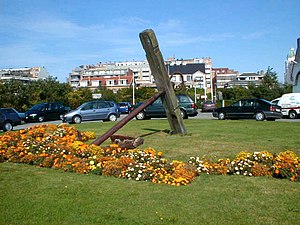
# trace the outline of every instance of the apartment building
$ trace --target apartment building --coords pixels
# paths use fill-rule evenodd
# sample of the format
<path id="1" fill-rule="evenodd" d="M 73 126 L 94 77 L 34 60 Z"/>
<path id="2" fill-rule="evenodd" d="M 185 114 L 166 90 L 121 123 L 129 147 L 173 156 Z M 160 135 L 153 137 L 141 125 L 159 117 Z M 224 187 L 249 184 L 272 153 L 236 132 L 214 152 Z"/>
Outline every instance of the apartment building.
<path id="1" fill-rule="evenodd" d="M 239 73 L 238 71 L 235 71 L 231 69 L 227 68 L 212 68 L 214 86 L 217 88 L 223 88 L 227 86 L 227 84 L 233 80 L 235 80 Z"/>
<path id="2" fill-rule="evenodd" d="M 69 74 L 68 82 L 73 88 L 86 87 L 91 89 L 95 89 L 101 87 L 105 87 L 115 91 L 122 88 L 127 88 L 131 86 L 134 80 L 135 85 L 140 86 L 155 86 L 154 80 L 151 74 L 149 65 L 148 65 L 147 61 L 132 61 L 130 62 L 119 62 L 99 63 L 95 65 L 87 65 L 76 68 Z"/>
<path id="3" fill-rule="evenodd" d="M 86 87 L 91 89 L 95 89 L 101 87 L 105 87 L 115 91 L 122 88 L 130 87 L 133 83 L 138 87 L 156 87 L 153 75 L 151 73 L 150 67 L 147 61 L 145 60 L 143 61 L 133 61 L 119 62 L 99 63 L 95 65 L 87 65 L 76 68 L 69 74 L 68 82 L 73 88 Z M 202 80 L 209 88 L 211 84 L 210 72 L 212 63 L 210 58 L 181 59 L 180 60 L 171 58 L 166 61 L 167 68 L 169 66 L 184 66 L 190 64 L 203 64 L 203 68 L 201 70 L 201 77 L 205 77 Z M 195 81 L 195 74 L 191 75 L 194 77 L 190 78 L 191 74 L 183 74 L 184 78 L 184 81 L 188 83 L 188 85 L 193 85 L 190 80 Z M 172 78 L 176 80 L 178 78 Z M 204 81 L 208 80 L 208 82 Z"/>
<path id="4" fill-rule="evenodd" d="M 27 82 L 34 81 L 40 79 L 45 79 L 50 76 L 50 75 L 45 67 L 39 67 L 35 66 L 37 67 L 30 67 L 32 68 L 27 67 L 23 68 L 14 68 L 4 69 L 0 69 L 0 80 L 4 81 L 11 80 L 19 80 L 26 83 Z"/>
<path id="5" fill-rule="evenodd" d="M 264 76 L 264 72 L 262 71 L 259 73 L 255 73 L 249 72 L 240 74 L 234 79 L 228 82 L 225 86 L 226 87 L 233 87 L 238 86 L 247 88 L 250 85 L 258 86 L 260 85 L 262 81 Z"/>
<path id="6" fill-rule="evenodd" d="M 256 86 L 260 85 L 262 80 L 264 76 L 264 72 L 262 71 L 258 73 L 249 72 L 241 73 L 238 72 L 228 68 L 213 68 L 214 80 L 215 86 L 218 88 L 228 88 L 238 86 L 247 88 L 249 84 Z"/>

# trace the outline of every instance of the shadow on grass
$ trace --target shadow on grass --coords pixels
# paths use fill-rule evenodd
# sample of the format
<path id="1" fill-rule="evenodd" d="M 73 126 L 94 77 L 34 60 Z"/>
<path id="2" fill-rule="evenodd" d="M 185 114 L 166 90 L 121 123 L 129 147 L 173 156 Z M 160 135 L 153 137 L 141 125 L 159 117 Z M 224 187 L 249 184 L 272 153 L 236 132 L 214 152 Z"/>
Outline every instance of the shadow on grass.
<path id="1" fill-rule="evenodd" d="M 155 129 L 147 128 L 142 130 L 152 131 L 152 132 L 142 135 L 139 137 L 144 137 L 152 135 L 158 133 L 163 132 L 164 133 L 171 134 L 171 131 L 167 129 L 161 130 Z"/>

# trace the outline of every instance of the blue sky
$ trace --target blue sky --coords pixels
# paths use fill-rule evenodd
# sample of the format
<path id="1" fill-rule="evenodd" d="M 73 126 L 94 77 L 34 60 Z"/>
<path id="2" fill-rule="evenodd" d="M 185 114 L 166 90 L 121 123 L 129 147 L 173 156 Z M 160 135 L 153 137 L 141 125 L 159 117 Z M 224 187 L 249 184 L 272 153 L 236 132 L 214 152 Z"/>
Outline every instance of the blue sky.
<path id="1" fill-rule="evenodd" d="M 159 1 L 147 0 L 4 0 L 0 0 L 0 69 L 7 68 L 41 66 L 45 66 L 52 76 L 57 77 L 59 81 L 65 82 L 72 69 L 81 65 L 94 64 L 100 62 L 142 60 L 146 59 L 138 34 L 149 27 L 155 31 L 164 59 L 175 56 L 175 58 L 191 58 L 212 57 L 213 67 L 227 67 L 242 72 L 255 72 L 267 69 L 270 65 L 278 74 L 279 81 L 283 81 L 284 67 L 284 61 L 291 47 L 297 48 L 296 41 L 300 36 L 300 0 L 164 0 Z"/>

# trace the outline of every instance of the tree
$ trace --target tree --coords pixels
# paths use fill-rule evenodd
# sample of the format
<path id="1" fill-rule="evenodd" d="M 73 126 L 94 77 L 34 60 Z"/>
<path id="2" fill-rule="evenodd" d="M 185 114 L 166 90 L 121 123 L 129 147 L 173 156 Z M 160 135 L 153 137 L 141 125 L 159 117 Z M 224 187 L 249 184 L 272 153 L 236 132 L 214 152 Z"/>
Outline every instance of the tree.
<path id="1" fill-rule="evenodd" d="M 264 75 L 263 79 L 261 83 L 256 89 L 252 90 L 253 97 L 254 96 L 259 98 L 263 98 L 268 100 L 272 100 L 281 96 L 284 92 L 282 88 L 281 89 L 278 80 L 277 74 L 275 71 L 271 71 L 274 69 L 269 67 L 268 67 L 267 71 Z"/>
<path id="2" fill-rule="evenodd" d="M 23 106 L 23 105 L 26 101 L 26 95 L 25 88 L 23 82 L 22 82 L 18 80 L 8 80 L 10 81 L 5 81 L 5 83 L 1 83 L 0 86 L 0 107 L 13 107 L 17 109 L 18 110 L 22 110 Z"/>
<path id="3" fill-rule="evenodd" d="M 262 86 L 264 86 L 269 90 L 275 89 L 279 87 L 278 79 L 277 74 L 275 71 L 271 71 L 274 69 L 269 67 L 268 67 L 267 71 L 264 75 L 263 79 L 261 83 Z"/>
<path id="4" fill-rule="evenodd" d="M 78 90 L 72 91 L 67 94 L 68 101 L 68 105 L 73 109 L 77 108 L 79 106 L 85 102 L 93 100 L 92 99 L 92 91 L 87 88 L 79 88 Z"/>
<path id="5" fill-rule="evenodd" d="M 116 102 L 117 101 L 117 97 L 112 90 L 105 88 L 101 88 L 100 91 L 98 90 L 93 93 L 100 93 L 102 94 L 102 98 L 100 99 L 105 100 L 111 100 Z"/>
<path id="6" fill-rule="evenodd" d="M 118 102 L 130 102 L 132 103 L 133 98 L 132 94 L 133 96 L 133 88 L 125 88 L 118 90 L 117 95 Z"/>
<path id="7" fill-rule="evenodd" d="M 141 87 L 135 90 L 137 91 L 135 93 L 136 97 L 136 102 L 142 102 L 148 99 L 153 96 L 156 92 L 157 91 L 153 88 L 147 87 Z"/>

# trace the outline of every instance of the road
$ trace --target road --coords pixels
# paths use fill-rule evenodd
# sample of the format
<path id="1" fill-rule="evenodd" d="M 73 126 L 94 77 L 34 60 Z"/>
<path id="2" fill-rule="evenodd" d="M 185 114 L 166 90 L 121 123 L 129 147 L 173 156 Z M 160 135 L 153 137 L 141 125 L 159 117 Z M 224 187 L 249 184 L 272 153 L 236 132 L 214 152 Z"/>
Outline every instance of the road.
<path id="1" fill-rule="evenodd" d="M 218 119 L 213 117 L 211 112 L 208 112 L 202 113 L 200 111 L 196 117 L 191 117 L 188 119 L 212 119 L 216 120 Z M 37 123 L 27 123 L 15 127 L 14 130 L 26 129 L 28 127 L 33 126 L 39 124 Z M 279 119 L 275 121 L 278 122 L 300 122 L 300 119 Z M 50 121 L 39 123 L 40 124 L 48 123 L 53 124 L 61 124 L 61 120 L 58 120 L 54 121 Z M 126 114 L 122 114 L 120 118 L 118 118 L 118 122 L 127 116 Z M 94 122 L 100 122 L 98 121 L 91 121 Z M 83 123 L 85 123 L 84 121 Z"/>

